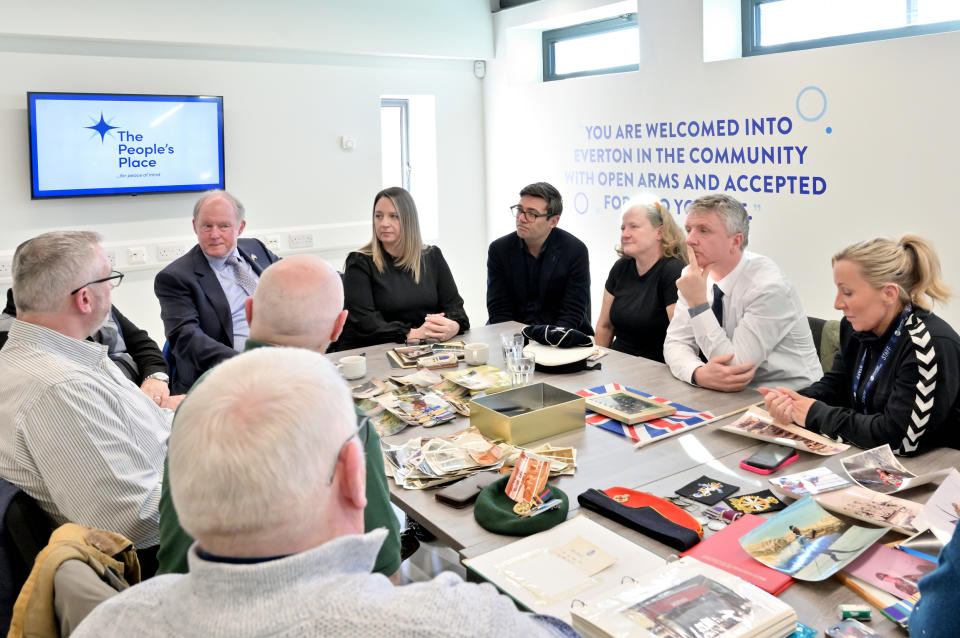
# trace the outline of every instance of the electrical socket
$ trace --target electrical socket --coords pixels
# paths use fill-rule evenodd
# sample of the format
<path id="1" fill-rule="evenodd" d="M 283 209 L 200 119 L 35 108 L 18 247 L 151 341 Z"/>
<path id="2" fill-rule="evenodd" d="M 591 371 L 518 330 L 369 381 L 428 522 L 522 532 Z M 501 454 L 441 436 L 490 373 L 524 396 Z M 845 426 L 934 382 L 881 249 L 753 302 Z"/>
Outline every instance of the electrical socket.
<path id="1" fill-rule="evenodd" d="M 290 233 L 288 237 L 288 242 L 291 249 L 313 248 L 314 242 L 313 233 L 309 231 Z"/>
<path id="2" fill-rule="evenodd" d="M 263 238 L 264 243 L 268 250 L 275 253 L 279 252 L 281 239 L 279 235 L 269 235 Z"/>
<path id="3" fill-rule="evenodd" d="M 127 264 L 134 265 L 145 264 L 147 260 L 146 253 L 146 247 L 140 246 L 138 247 L 131 247 L 127 248 Z"/>
<path id="4" fill-rule="evenodd" d="M 161 262 L 169 262 L 182 256 L 187 252 L 187 248 L 180 244 L 169 244 L 165 245 L 157 245 L 157 260 Z"/>
<path id="5" fill-rule="evenodd" d="M 111 248 L 107 248 L 105 251 L 109 264 L 112 269 L 116 269 L 117 263 L 117 254 L 115 249 Z"/>
<path id="6" fill-rule="evenodd" d="M 12 278 L 12 257 L 0 257 L 0 278 L 6 279 L 8 278 Z"/>

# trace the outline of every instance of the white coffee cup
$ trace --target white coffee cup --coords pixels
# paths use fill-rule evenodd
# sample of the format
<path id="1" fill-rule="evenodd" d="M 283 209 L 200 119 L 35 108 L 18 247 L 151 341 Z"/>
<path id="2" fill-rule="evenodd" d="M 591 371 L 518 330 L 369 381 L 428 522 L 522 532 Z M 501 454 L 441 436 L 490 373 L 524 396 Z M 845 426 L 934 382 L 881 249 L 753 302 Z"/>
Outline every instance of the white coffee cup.
<path id="1" fill-rule="evenodd" d="M 488 362 L 489 348 L 488 344 L 482 343 L 470 343 L 465 345 L 464 349 L 465 355 L 464 359 L 467 364 L 472 365 L 481 365 Z"/>
<path id="2" fill-rule="evenodd" d="M 349 355 L 341 358 L 337 366 L 340 373 L 345 379 L 357 379 L 366 375 L 366 357 L 357 355 Z"/>

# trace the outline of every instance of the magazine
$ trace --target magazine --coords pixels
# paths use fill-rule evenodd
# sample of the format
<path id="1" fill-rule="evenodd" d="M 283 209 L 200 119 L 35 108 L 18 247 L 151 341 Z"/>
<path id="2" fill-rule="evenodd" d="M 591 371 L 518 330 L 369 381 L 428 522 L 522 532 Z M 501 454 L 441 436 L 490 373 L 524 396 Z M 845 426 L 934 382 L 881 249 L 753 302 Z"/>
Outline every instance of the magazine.
<path id="1" fill-rule="evenodd" d="M 867 549 L 886 532 L 886 528 L 868 528 L 851 525 L 831 515 L 817 504 L 812 497 L 807 496 L 771 517 L 762 525 L 743 536 L 739 542 L 745 551 L 763 564 L 788 574 L 799 580 L 817 581 L 824 580 L 847 565 Z"/>
<path id="2" fill-rule="evenodd" d="M 735 576 L 686 556 L 635 582 L 626 583 L 605 594 L 572 609 L 573 627 L 586 636 L 698 638 L 726 638 L 758 636 L 788 636 L 797 623 L 797 615 L 790 606 L 768 593 Z"/>
<path id="3" fill-rule="evenodd" d="M 841 460 L 844 469 L 850 478 L 862 487 L 884 494 L 892 494 L 916 486 L 940 480 L 949 473 L 949 468 L 917 475 L 906 469 L 895 457 L 889 445 L 885 445 L 850 456 Z"/>
<path id="4" fill-rule="evenodd" d="M 585 417 L 586 423 L 635 441 L 638 447 L 689 431 L 710 421 L 715 416 L 711 413 L 699 410 L 616 383 L 611 383 L 577 391 L 577 394 L 586 398 L 618 391 L 627 391 L 676 410 L 675 414 L 632 425 L 587 409 Z"/>
<path id="5" fill-rule="evenodd" d="M 723 426 L 719 429 L 753 438 L 786 446 L 820 455 L 832 455 L 848 450 L 849 446 L 819 435 L 797 425 L 786 425 L 775 422 L 771 416 L 764 410 L 755 406 L 750 409 L 734 423 Z"/>

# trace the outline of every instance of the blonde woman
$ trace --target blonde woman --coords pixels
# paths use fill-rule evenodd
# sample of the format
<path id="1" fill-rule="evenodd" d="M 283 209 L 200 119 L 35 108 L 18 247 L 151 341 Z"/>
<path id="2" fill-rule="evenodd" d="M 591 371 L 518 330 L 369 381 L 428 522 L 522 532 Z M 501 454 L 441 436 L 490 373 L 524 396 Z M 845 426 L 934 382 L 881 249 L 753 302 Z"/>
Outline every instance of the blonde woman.
<path id="1" fill-rule="evenodd" d="M 469 329 L 469 321 L 463 309 L 463 302 L 448 266 L 439 248 L 422 244 L 415 203 L 408 191 L 398 187 L 381 190 L 375 197 L 372 220 L 373 237 L 369 243 L 347 257 L 344 275 L 345 304 L 348 314 L 344 331 L 337 345 L 338 350 L 390 342 L 425 339 L 447 340 Z"/>
<path id="2" fill-rule="evenodd" d="M 606 282 L 602 305 L 596 329 L 596 343 L 623 352 L 663 362 L 663 342 L 677 299 L 676 281 L 686 263 L 684 235 L 670 212 L 658 201 L 632 200 L 623 214 L 621 226 L 621 246 L 617 251 L 621 258 L 613 266 Z"/>
<path id="3" fill-rule="evenodd" d="M 960 400 L 960 336 L 945 322 L 929 310 L 931 300 L 945 302 L 951 293 L 941 278 L 941 265 L 930 243 L 916 235 L 906 235 L 897 240 L 879 238 L 855 244 L 837 253 L 832 260 L 836 291 L 835 308 L 843 312 L 839 350 L 832 369 L 821 380 L 798 392 L 779 387 L 775 389 L 761 388 L 768 410 L 779 420 L 800 425 L 866 449 L 888 443 L 896 454 L 907 455 L 939 446 L 960 447 Z"/>

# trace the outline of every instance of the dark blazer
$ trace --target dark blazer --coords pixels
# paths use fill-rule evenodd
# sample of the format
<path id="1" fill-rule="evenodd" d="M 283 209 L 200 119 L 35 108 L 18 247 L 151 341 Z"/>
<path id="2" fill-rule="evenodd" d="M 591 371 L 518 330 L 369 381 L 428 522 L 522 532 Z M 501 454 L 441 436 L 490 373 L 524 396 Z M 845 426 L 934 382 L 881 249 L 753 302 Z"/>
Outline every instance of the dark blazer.
<path id="1" fill-rule="evenodd" d="M 513 232 L 496 240 L 489 245 L 487 267 L 487 306 L 490 324 L 506 321 L 516 321 L 527 324 L 546 324 L 578 329 L 588 335 L 594 335 L 590 317 L 590 276 L 588 251 L 586 245 L 570 233 L 555 227 L 550 232 L 541 255 L 539 286 L 537 290 L 528 290 L 525 261 L 527 252 L 524 241 Z"/>
<path id="2" fill-rule="evenodd" d="M 238 354 L 233 348 L 233 324 L 227 300 L 222 287 L 198 244 L 186 254 L 172 262 L 156 275 L 154 289 L 160 303 L 162 318 L 172 363 L 171 394 L 185 393 L 202 374 L 224 360 Z M 256 239 L 239 238 L 237 246 L 239 253 L 251 266 L 258 277 L 264 268 L 280 259 Z"/>

